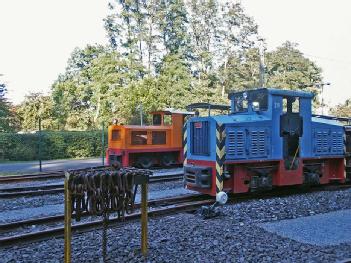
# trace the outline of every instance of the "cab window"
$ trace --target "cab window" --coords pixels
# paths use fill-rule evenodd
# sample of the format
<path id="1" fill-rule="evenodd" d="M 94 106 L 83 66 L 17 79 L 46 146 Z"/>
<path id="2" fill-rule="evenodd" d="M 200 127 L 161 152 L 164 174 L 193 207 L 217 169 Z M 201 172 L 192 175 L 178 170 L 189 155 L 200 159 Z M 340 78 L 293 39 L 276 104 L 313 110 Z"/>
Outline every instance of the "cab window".
<path id="1" fill-rule="evenodd" d="M 300 111 L 300 100 L 298 97 L 296 98 L 292 101 L 292 112 L 295 113 L 299 113 Z"/>
<path id="2" fill-rule="evenodd" d="M 120 130 L 112 130 L 112 134 L 111 138 L 112 136 L 111 140 L 113 141 L 117 141 L 121 139 L 121 137 Z"/>
<path id="3" fill-rule="evenodd" d="M 159 126 L 163 123 L 162 122 L 161 114 L 154 114 L 153 117 L 153 125 L 158 126 Z"/>
<path id="4" fill-rule="evenodd" d="M 153 131 L 152 134 L 152 144 L 155 145 L 159 145 L 166 144 L 166 132 L 164 131 Z"/>
<path id="5" fill-rule="evenodd" d="M 234 111 L 239 113 L 240 112 L 246 112 L 248 109 L 248 101 L 246 97 L 242 97 L 238 96 L 239 97 L 235 97 L 235 109 Z"/>
<path id="6" fill-rule="evenodd" d="M 147 143 L 147 132 L 145 131 L 132 131 L 132 136 L 131 141 L 132 145 L 146 145 Z"/>
<path id="7" fill-rule="evenodd" d="M 172 116 L 170 115 L 164 115 L 164 125 L 171 126 L 172 124 Z"/>

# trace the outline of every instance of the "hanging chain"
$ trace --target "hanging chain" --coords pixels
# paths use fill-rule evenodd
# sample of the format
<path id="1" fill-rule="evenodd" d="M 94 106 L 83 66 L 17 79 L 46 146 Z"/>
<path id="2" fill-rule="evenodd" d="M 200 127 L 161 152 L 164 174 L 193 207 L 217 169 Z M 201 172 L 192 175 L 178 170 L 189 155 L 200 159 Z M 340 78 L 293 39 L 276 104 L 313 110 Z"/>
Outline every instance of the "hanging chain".
<path id="1" fill-rule="evenodd" d="M 127 167 L 116 170 L 109 169 L 97 170 L 90 170 L 70 171 L 69 187 L 72 194 L 71 201 L 72 199 L 72 213 L 75 212 L 75 217 L 76 221 L 80 221 L 82 214 L 103 216 L 102 243 L 102 250 L 103 262 L 107 262 L 107 235 L 110 213 L 116 213 L 117 217 L 123 220 L 126 213 L 129 214 L 133 212 L 134 206 L 133 188 L 136 183 L 135 180 L 135 176 L 144 176 L 148 178 L 152 172 L 148 170 Z"/>

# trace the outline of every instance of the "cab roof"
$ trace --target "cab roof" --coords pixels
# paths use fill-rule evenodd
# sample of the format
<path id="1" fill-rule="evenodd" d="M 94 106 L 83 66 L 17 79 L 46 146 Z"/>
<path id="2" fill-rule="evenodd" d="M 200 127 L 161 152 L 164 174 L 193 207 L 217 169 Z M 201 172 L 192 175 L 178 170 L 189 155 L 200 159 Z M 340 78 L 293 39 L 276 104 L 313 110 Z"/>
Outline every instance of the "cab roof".
<path id="1" fill-rule="evenodd" d="M 228 98 L 230 99 L 235 96 L 243 94 L 245 92 L 249 94 L 250 93 L 267 92 L 268 94 L 280 96 L 285 97 L 295 97 L 312 98 L 314 97 L 313 93 L 309 92 L 292 90 L 279 89 L 275 88 L 258 88 L 260 89 L 255 89 L 242 91 L 238 92 L 232 92 L 228 94 Z"/>
<path id="2" fill-rule="evenodd" d="M 160 113 L 167 114 L 173 114 L 190 115 L 194 115 L 194 112 L 190 111 L 186 111 L 178 110 L 171 108 L 166 108 L 166 109 L 158 111 L 150 112 L 150 114 L 162 114 Z"/>

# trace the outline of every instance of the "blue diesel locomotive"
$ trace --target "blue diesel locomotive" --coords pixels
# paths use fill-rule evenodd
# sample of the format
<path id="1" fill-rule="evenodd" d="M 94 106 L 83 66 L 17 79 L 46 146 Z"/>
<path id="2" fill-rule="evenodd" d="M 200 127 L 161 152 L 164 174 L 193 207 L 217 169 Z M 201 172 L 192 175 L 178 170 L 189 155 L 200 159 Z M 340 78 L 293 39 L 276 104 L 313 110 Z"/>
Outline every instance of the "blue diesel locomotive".
<path id="1" fill-rule="evenodd" d="M 218 192 L 239 193 L 270 189 L 277 186 L 324 184 L 335 182 L 343 183 L 350 178 L 350 172 L 345 168 L 349 166 L 348 160 L 345 156 L 345 144 L 347 132 L 344 126 L 338 121 L 332 118 L 324 116 L 316 116 L 312 114 L 312 104 L 313 94 L 307 92 L 265 88 L 233 93 L 228 96 L 231 102 L 229 114 L 203 117 L 196 116 L 188 120 L 184 132 L 185 143 L 184 150 L 186 156 L 184 166 L 184 179 L 186 188 L 215 196 Z"/>

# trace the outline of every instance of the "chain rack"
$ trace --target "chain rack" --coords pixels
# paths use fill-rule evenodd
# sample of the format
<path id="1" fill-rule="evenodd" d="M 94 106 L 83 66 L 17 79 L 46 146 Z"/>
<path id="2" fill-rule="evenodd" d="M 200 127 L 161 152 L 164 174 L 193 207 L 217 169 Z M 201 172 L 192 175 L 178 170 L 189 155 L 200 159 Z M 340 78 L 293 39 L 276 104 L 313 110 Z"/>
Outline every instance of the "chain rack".
<path id="1" fill-rule="evenodd" d="M 103 216 L 102 252 L 103 262 L 107 262 L 107 232 L 110 213 L 111 214 L 115 213 L 119 219 L 124 220 L 125 214 L 129 214 L 133 212 L 134 208 L 135 192 L 133 195 L 133 188 L 136 189 L 139 184 L 142 186 L 141 215 L 141 250 L 144 257 L 147 253 L 147 186 L 152 172 L 149 170 L 127 167 L 116 170 L 112 168 L 99 169 L 71 170 L 66 172 L 64 185 L 65 193 L 65 217 L 64 232 L 65 244 L 64 263 L 71 263 L 71 224 L 73 215 L 76 221 L 80 221 L 83 212 L 93 216 Z"/>

